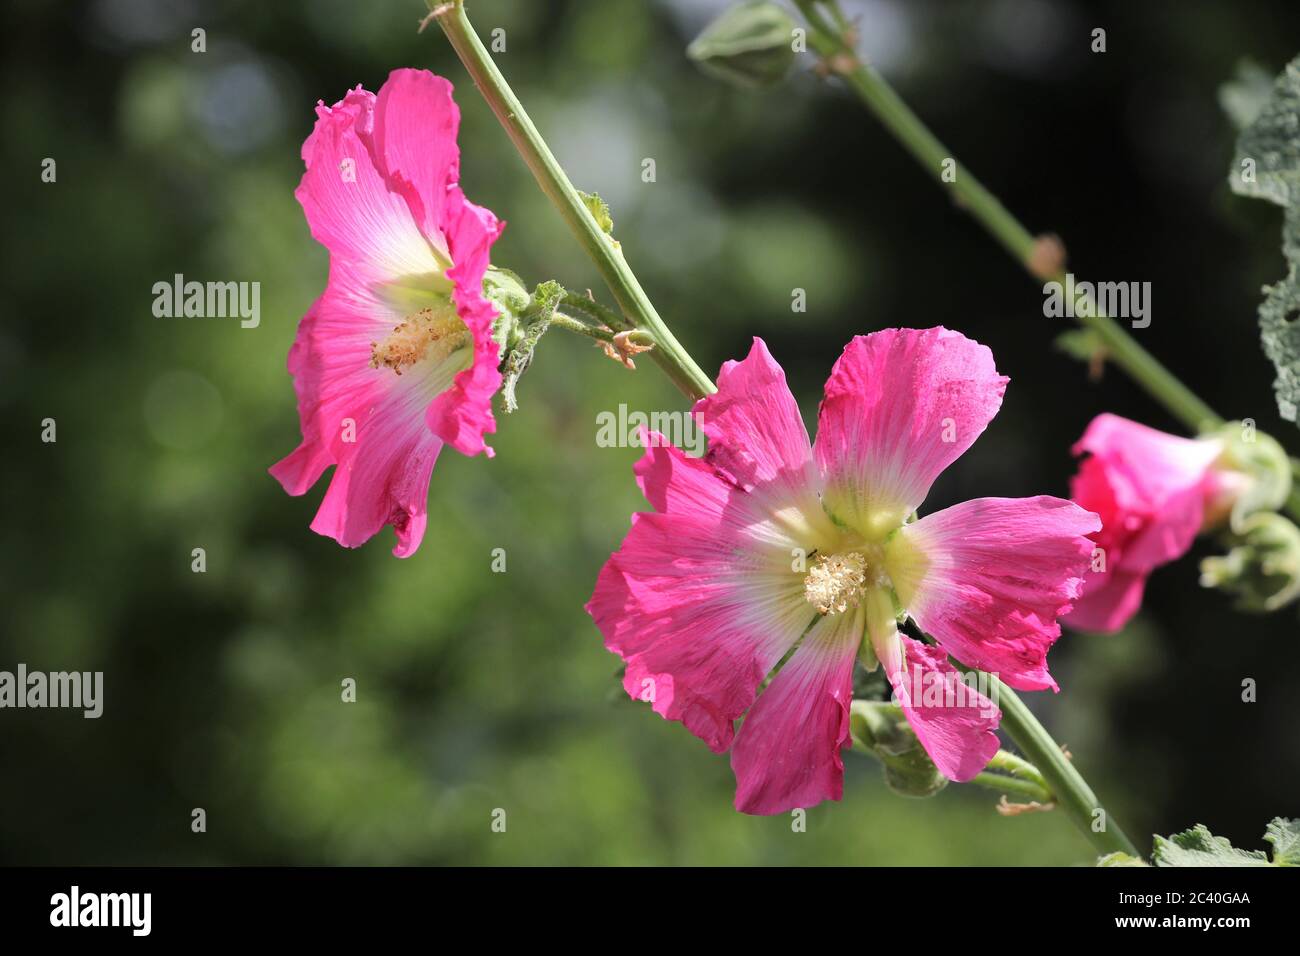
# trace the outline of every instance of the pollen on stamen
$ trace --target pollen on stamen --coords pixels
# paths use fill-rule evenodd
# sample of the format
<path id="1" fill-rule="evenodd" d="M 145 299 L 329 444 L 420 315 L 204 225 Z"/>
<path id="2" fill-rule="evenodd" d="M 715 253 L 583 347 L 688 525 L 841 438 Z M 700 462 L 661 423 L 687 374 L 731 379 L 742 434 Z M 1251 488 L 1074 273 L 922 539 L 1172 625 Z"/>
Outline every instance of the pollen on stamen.
<path id="1" fill-rule="evenodd" d="M 841 613 L 858 603 L 867 577 L 867 564 L 863 556 L 854 551 L 843 554 L 833 554 L 820 557 L 812 564 L 805 578 L 805 598 L 820 614 Z"/>
<path id="2" fill-rule="evenodd" d="M 371 342 L 372 353 L 370 367 L 375 368 L 382 366 L 392 369 L 397 375 L 428 357 L 444 358 L 469 342 L 469 333 L 464 323 L 452 310 L 444 311 L 424 308 L 408 316 L 381 342 Z"/>

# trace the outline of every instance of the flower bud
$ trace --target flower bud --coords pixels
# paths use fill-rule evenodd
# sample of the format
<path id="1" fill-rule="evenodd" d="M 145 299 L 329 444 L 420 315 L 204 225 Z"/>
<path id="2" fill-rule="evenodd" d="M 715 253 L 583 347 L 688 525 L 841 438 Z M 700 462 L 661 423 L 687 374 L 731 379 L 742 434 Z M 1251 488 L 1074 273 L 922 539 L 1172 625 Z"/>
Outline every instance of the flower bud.
<path id="1" fill-rule="evenodd" d="M 493 337 L 503 351 L 514 346 L 519 340 L 522 334 L 521 316 L 530 306 L 532 298 L 519 276 L 509 270 L 491 265 L 484 274 L 483 287 L 485 297 L 497 307 L 498 317 L 493 324 Z"/>
<path id="2" fill-rule="evenodd" d="M 784 80 L 793 64 L 795 56 L 793 41 L 794 23 L 782 7 L 768 0 L 748 0 L 726 10 L 691 43 L 686 52 L 705 71 L 721 79 L 742 87 L 759 88 L 774 86 Z"/>
<path id="3" fill-rule="evenodd" d="M 1203 586 L 1219 588 L 1237 596 L 1241 609 L 1256 611 L 1274 611 L 1300 596 L 1300 528 L 1281 515 L 1265 511 L 1245 517 L 1229 536 L 1230 548 L 1226 554 L 1201 561 L 1201 582 Z"/>
<path id="4" fill-rule="evenodd" d="M 886 784 L 899 795 L 919 798 L 933 796 L 945 787 L 949 781 L 938 770 L 924 750 L 899 706 L 894 703 L 854 700 L 850 712 L 850 724 L 853 741 L 881 761 Z"/>
<path id="5" fill-rule="evenodd" d="M 1291 464 L 1287 453 L 1275 439 L 1256 430 L 1253 421 L 1227 423 L 1219 432 L 1224 450 L 1211 474 L 1210 487 L 1206 495 L 1205 526 L 1215 526 L 1228 516 L 1233 532 L 1243 532 L 1246 519 L 1257 512 L 1278 510 L 1290 495 L 1292 480 Z"/>

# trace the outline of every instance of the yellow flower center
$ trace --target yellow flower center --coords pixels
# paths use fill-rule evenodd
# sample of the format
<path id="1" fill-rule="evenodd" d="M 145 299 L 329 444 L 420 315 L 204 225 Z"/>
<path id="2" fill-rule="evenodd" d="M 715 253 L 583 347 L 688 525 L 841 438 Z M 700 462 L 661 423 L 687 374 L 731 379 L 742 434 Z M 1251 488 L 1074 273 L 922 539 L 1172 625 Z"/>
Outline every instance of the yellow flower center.
<path id="1" fill-rule="evenodd" d="M 452 305 L 439 308 L 423 308 L 405 317 L 382 342 L 371 342 L 372 354 L 370 364 L 371 368 L 388 367 L 400 376 L 404 370 L 428 358 L 441 362 L 460 349 L 472 344 L 470 333 Z"/>
<path id="2" fill-rule="evenodd" d="M 812 564 L 807 572 L 804 583 L 805 598 L 821 614 L 841 613 L 857 605 L 871 576 L 871 569 L 864 555 L 856 550 L 843 553 L 819 556 Z"/>

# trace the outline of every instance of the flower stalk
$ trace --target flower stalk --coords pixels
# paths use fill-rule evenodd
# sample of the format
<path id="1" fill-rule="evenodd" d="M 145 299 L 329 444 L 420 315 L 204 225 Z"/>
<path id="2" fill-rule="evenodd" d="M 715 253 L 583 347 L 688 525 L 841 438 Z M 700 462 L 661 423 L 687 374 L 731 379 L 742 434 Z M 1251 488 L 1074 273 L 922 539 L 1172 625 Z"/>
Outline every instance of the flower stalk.
<path id="1" fill-rule="evenodd" d="M 602 229 L 544 141 L 475 32 L 465 12 L 463 0 L 426 0 L 435 19 L 542 189 L 601 273 L 625 316 L 654 340 L 655 347 L 650 354 L 684 395 L 693 400 L 715 392 L 716 387 L 685 350 L 659 316 L 616 244 Z M 1020 776 L 1006 779 L 1034 785 L 1034 796 L 1046 796 L 1056 801 L 1100 854 L 1121 851 L 1137 855 L 1137 851 L 1112 818 L 1100 830 L 1094 829 L 1094 812 L 1099 803 L 1090 787 L 1044 728 L 1010 688 L 993 678 L 1005 730 L 1041 773 L 1044 788 L 1019 764 L 1015 765 Z M 972 196 L 979 202 L 1009 249 L 1027 249 L 1034 239 L 980 186 Z M 1178 394 L 1179 382 L 1168 376 L 1176 387 L 1170 390 L 1194 417 L 1219 421 L 1191 395 Z M 845 52 L 845 46 L 823 27 L 813 31 L 821 53 Z M 927 150 L 942 149 L 912 115 L 910 128 Z M 1137 367 L 1143 355 L 1158 369 L 1158 364 L 1134 342 L 1129 349 L 1115 348 Z M 1114 333 L 1104 341 L 1128 339 L 1113 321 Z M 807 14 L 813 5 L 797 0 Z M 911 116 L 904 105 L 898 116 Z M 577 303 L 565 302 L 573 312 Z"/>
<path id="2" fill-rule="evenodd" d="M 602 275 L 621 311 L 636 327 L 650 334 L 656 344 L 650 354 L 679 389 L 694 399 L 715 392 L 713 384 L 668 329 L 625 260 L 617 242 L 603 230 L 537 130 L 470 23 L 462 0 L 427 0 L 431 18 L 437 22 L 541 188 L 548 197 Z"/>

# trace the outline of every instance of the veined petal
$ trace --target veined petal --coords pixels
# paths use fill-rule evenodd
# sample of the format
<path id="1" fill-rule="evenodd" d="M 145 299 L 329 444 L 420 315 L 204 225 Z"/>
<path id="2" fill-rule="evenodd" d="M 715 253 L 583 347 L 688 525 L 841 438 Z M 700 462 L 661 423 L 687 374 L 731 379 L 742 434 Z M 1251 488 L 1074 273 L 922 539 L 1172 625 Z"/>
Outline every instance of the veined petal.
<path id="1" fill-rule="evenodd" d="M 849 710 L 852 698 L 852 674 L 857 650 L 863 634 L 863 616 L 860 610 L 821 617 L 749 711 L 733 749 L 731 762 L 737 781 L 735 808 L 749 814 L 772 814 L 813 806 L 826 799 L 841 800 L 843 789 L 842 749 L 850 745 Z"/>
<path id="2" fill-rule="evenodd" d="M 799 503 L 809 513 L 822 510 L 816 503 L 818 480 L 812 457 L 812 449 L 800 412 L 787 384 L 783 370 L 772 357 L 762 339 L 756 337 L 745 360 L 725 362 L 718 376 L 718 391 L 697 401 L 693 410 L 709 440 L 709 459 L 746 490 L 755 490 L 779 506 Z"/>
<path id="3" fill-rule="evenodd" d="M 902 604 L 922 628 L 965 665 L 998 674 L 1013 688 L 1029 690 L 1058 688 L 1046 669 L 1046 653 L 1061 632 L 1057 618 L 1068 611 L 1079 593 L 1094 545 L 1086 536 L 1101 527 L 1098 517 L 1071 502 L 1048 496 L 1023 499 L 988 498 L 972 500 L 932 514 L 900 529 L 887 546 L 886 566 Z"/>
<path id="4" fill-rule="evenodd" d="M 854 338 L 845 349 L 826 384 L 815 445 L 815 458 L 823 476 L 825 503 L 834 515 L 869 538 L 880 537 L 899 525 L 924 500 L 935 478 L 970 447 L 999 409 L 1007 379 L 997 373 L 990 349 L 943 327 L 924 330 L 889 329 Z"/>
<path id="5" fill-rule="evenodd" d="M 1061 620 L 1073 629 L 1105 634 L 1114 633 L 1122 628 L 1140 608 L 1148 573 L 1144 572 L 1131 572 L 1118 568 L 1109 568 L 1104 572 L 1090 572 L 1085 579 L 1081 595 L 1076 599 L 1072 608 Z"/>
<path id="6" fill-rule="evenodd" d="M 733 722 L 752 704 L 757 687 L 805 629 L 814 614 L 803 596 L 802 576 L 792 571 L 791 549 L 800 546 L 781 527 L 754 510 L 753 501 L 707 461 L 687 457 L 654 432 L 646 434 L 647 451 L 636 470 L 649 501 L 665 513 L 634 515 L 632 529 L 602 570 L 587 609 L 603 633 L 607 647 L 627 662 L 624 685 L 630 696 L 651 702 L 654 710 L 666 718 L 680 721 L 718 753 L 729 747 L 734 736 Z"/>
<path id="7" fill-rule="evenodd" d="M 390 327 L 406 313 L 386 299 L 382 287 L 403 278 L 410 283 L 439 276 L 448 264 L 426 238 L 412 212 L 403 184 L 389 179 L 374 159 L 371 137 L 376 96 L 358 87 L 332 108 L 318 103 L 316 127 L 303 145 L 302 155 L 307 168 L 295 194 L 304 210 L 313 237 L 330 251 L 330 283 L 338 292 L 354 298 L 358 313 L 369 315 L 376 328 Z"/>
<path id="8" fill-rule="evenodd" d="M 940 772 L 950 779 L 959 782 L 968 781 L 985 768 L 999 747 L 996 731 L 1002 714 L 994 703 L 974 687 L 967 685 L 942 650 L 901 635 L 896 636 L 900 652 L 894 660 L 881 659 L 896 696 L 919 741 Z"/>
<path id="9" fill-rule="evenodd" d="M 443 442 L 426 427 L 423 412 L 433 398 L 449 389 L 462 363 L 456 354 L 420 363 L 402 376 L 349 361 L 348 353 L 335 342 L 316 353 L 321 362 L 299 370 L 294 382 L 314 384 L 308 395 L 313 402 L 300 409 L 305 437 L 297 450 L 270 469 L 290 494 L 303 494 L 330 464 L 338 465 L 311 528 L 347 547 L 358 547 L 387 524 L 393 525 L 399 540 L 393 554 L 405 558 L 419 546 L 425 528 L 430 474 Z M 347 311 L 329 289 L 304 320 L 304 327 L 331 327 L 331 310 Z M 290 358 L 291 367 L 309 353 L 296 347 Z"/>
<path id="10" fill-rule="evenodd" d="M 457 214 L 448 207 L 448 188 L 459 181 L 459 153 L 457 138 L 460 116 L 449 81 L 426 70 L 403 68 L 393 70 L 379 91 L 374 103 L 373 142 L 375 159 L 390 182 L 397 181 L 417 223 L 427 238 L 448 258 L 455 260 L 455 253 L 449 248 L 447 223 Z"/>
<path id="11" fill-rule="evenodd" d="M 457 375 L 451 387 L 438 395 L 428 407 L 426 417 L 429 429 L 462 454 L 471 455 L 484 451 L 491 458 L 495 452 L 484 443 L 484 436 L 497 430 L 490 402 L 503 381 L 499 370 L 500 348 L 491 335 L 497 312 L 482 293 L 483 277 L 489 263 L 490 248 L 505 226 L 491 212 L 467 201 L 458 187 L 451 187 L 446 196 L 448 241 L 455 264 L 446 274 L 454 283 L 452 298 L 459 316 L 473 337 L 474 349 L 471 365 Z"/>

